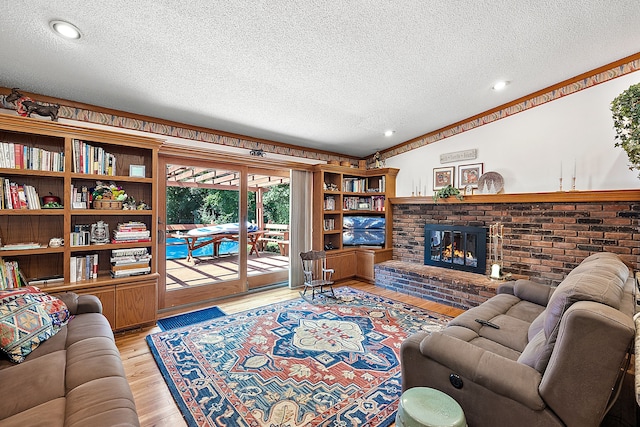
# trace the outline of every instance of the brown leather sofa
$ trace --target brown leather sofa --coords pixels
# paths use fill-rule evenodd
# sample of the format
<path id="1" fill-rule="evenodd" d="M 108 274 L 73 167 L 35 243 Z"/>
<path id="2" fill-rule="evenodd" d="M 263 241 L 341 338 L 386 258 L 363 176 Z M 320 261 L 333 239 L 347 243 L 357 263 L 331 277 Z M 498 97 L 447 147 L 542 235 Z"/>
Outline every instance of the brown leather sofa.
<path id="1" fill-rule="evenodd" d="M 525 280 L 506 283 L 499 287 L 497 296 L 453 319 L 442 332 L 414 334 L 404 341 L 401 349 L 402 381 L 403 390 L 419 386 L 431 387 L 443 391 L 455 399 L 463 407 L 468 424 L 475 427 L 516 425 L 537 426 L 598 426 L 616 398 L 622 375 L 628 365 L 635 328 L 632 317 L 635 310 L 634 281 L 628 267 L 614 254 L 600 253 L 588 257 L 579 265 L 555 288 Z"/>
<path id="2" fill-rule="evenodd" d="M 43 342 L 20 363 L 16 364 L 6 359 L 0 359 L 0 383 L 2 390 L 0 401 L 0 427 L 44 426 L 49 427 L 59 426 L 74 427 L 140 426 L 133 397 L 125 375 L 122 362 L 109 323 L 101 313 L 102 307 L 96 296 L 65 293 L 57 296 L 65 302 L 69 312 L 75 316 L 52 337 Z"/>

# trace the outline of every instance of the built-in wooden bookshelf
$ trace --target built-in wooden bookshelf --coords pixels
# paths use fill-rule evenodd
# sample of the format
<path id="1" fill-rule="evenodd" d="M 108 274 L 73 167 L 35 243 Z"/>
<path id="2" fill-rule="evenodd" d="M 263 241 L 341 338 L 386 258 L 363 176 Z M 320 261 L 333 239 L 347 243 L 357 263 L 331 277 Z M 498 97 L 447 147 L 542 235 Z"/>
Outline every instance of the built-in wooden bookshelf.
<path id="1" fill-rule="evenodd" d="M 41 246 L 36 249 L 0 250 L 0 258 L 18 261 L 21 273 L 27 281 L 45 277 L 60 277 L 36 285 L 47 292 L 70 291 L 95 294 L 101 299 L 104 313 L 114 329 L 123 329 L 154 322 L 157 314 L 157 295 L 156 242 L 157 230 L 156 217 L 158 152 L 162 140 L 78 127 L 41 120 L 0 114 L 0 143 L 8 143 L 26 150 L 36 148 L 54 153 L 64 153 L 64 171 L 25 169 L 30 164 L 22 159 L 15 168 L 3 162 L 0 168 L 0 177 L 18 184 L 32 186 L 40 197 L 51 195 L 59 197 L 63 207 L 56 209 L 5 209 L 0 209 L 0 236 L 3 245 L 32 242 Z M 148 210 L 111 210 L 73 207 L 71 187 L 92 189 L 98 181 L 117 184 L 137 201 L 145 201 Z M 91 244 L 82 246 L 71 246 L 71 233 L 82 225 L 89 227 L 99 221 L 107 223 L 110 235 L 118 224 L 134 221 L 144 223 L 150 232 L 150 241 L 141 242 Z M 150 274 L 113 278 L 110 273 L 110 257 L 113 249 L 146 247 L 152 257 Z M 77 258 L 97 254 L 97 271 L 93 278 L 71 281 L 71 257 Z M 96 150 L 86 151 L 94 156 L 95 168 L 89 167 L 90 173 L 78 172 L 73 146 L 82 140 Z M 105 175 L 95 171 L 108 171 L 109 164 L 99 165 L 108 158 L 102 152 L 109 153 L 115 175 Z M 144 166 L 144 176 L 130 176 L 130 165 Z M 64 238 L 65 244 L 60 247 L 48 247 L 51 238 Z M 15 156 L 20 154 L 16 148 L 13 159 L 15 165 Z"/>
<path id="2" fill-rule="evenodd" d="M 337 270 L 334 276 L 338 279 L 356 276 L 373 282 L 373 264 L 391 258 L 392 250 L 392 211 L 389 199 L 395 196 L 395 186 L 398 169 L 389 168 L 371 169 L 359 169 L 333 165 L 317 165 L 314 172 L 314 211 L 313 244 L 315 250 L 327 250 L 328 264 Z M 351 245 L 343 238 L 344 224 L 355 217 L 377 218 L 384 220 L 384 242 L 376 241 L 370 244 L 364 243 Z"/>

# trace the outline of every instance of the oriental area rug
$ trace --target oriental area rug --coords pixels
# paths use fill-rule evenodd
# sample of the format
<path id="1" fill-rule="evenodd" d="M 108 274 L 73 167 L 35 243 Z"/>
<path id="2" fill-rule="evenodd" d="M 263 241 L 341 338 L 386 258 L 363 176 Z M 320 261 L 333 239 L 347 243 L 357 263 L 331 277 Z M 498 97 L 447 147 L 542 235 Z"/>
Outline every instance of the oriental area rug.
<path id="1" fill-rule="evenodd" d="M 314 301 L 296 299 L 149 335 L 147 341 L 163 376 L 186 421 L 189 426 L 250 426 L 254 427 L 355 426 L 385 427 L 393 423 L 401 392 L 401 373 L 399 363 L 399 352 L 402 341 L 414 332 L 440 330 L 450 318 L 351 288 L 341 288 L 335 291 L 337 298 L 316 297 Z"/>

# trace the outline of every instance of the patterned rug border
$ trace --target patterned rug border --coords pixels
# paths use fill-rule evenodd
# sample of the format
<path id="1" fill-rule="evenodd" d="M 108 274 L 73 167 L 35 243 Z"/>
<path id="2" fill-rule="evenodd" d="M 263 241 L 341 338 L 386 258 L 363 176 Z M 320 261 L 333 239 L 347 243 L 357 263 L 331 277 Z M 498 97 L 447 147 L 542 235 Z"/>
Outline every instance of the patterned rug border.
<path id="1" fill-rule="evenodd" d="M 351 296 L 364 295 L 376 302 L 381 302 L 389 304 L 400 304 L 403 308 L 420 316 L 427 317 L 444 326 L 452 317 L 389 298 L 345 286 L 335 290 L 337 298 L 323 297 L 312 301 L 303 296 L 261 306 L 235 313 L 226 314 L 225 318 L 234 317 L 257 317 L 267 314 L 267 310 L 280 309 L 284 306 L 289 306 L 293 303 L 326 305 L 343 303 L 347 304 L 351 301 L 343 301 L 343 298 Z M 153 337 L 165 334 L 173 334 L 191 328 L 195 325 L 201 326 L 224 322 L 223 318 L 215 318 L 210 320 L 147 335 L 146 340 L 151 352 L 167 386 L 185 421 L 189 427 L 198 427 L 199 425 L 194 418 L 193 414 L 184 402 L 180 391 L 171 379 L 171 373 L 153 342 Z M 376 425 L 379 427 L 387 427 L 395 421 L 395 411 Z"/>

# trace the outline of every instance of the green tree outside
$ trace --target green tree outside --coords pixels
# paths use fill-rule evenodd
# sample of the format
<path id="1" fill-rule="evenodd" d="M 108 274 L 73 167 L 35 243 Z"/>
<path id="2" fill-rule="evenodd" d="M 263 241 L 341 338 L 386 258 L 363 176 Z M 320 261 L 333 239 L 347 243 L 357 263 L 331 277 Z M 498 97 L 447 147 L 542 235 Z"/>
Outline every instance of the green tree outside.
<path id="1" fill-rule="evenodd" d="M 167 224 L 209 224 L 214 223 L 219 224 L 239 222 L 239 191 L 199 188 L 167 187 Z M 265 222 L 284 224 L 289 224 L 289 184 L 281 184 L 271 187 L 265 194 L 263 199 Z M 256 212 L 256 195 L 253 191 L 248 193 L 248 221 L 257 223 Z"/>

